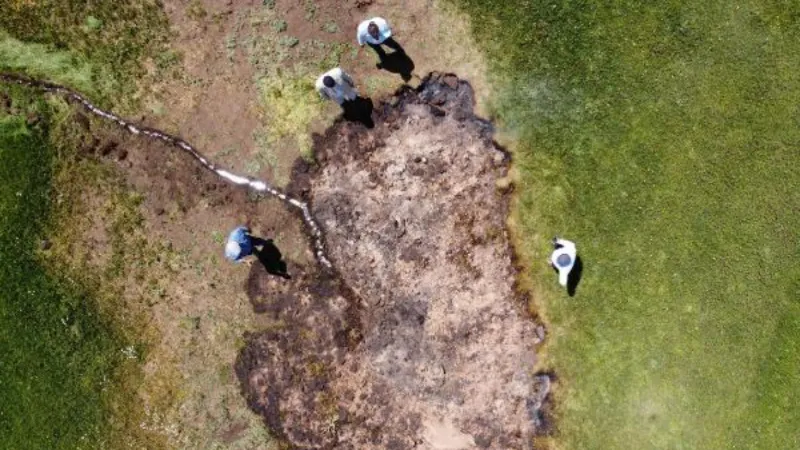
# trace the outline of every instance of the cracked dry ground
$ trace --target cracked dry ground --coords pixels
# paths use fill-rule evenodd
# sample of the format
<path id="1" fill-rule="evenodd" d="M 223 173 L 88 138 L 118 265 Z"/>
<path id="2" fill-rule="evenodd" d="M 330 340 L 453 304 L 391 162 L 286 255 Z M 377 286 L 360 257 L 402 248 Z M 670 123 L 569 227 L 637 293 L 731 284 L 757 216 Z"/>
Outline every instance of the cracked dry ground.
<path id="1" fill-rule="evenodd" d="M 292 266 L 292 280 L 267 276 L 262 266 L 252 266 L 246 291 L 257 312 L 272 316 L 275 326 L 263 332 L 249 334 L 235 367 L 249 406 L 263 416 L 269 429 L 293 448 L 390 449 L 528 448 L 531 444 L 536 416 L 535 342 L 539 341 L 524 298 L 514 290 L 515 271 L 505 223 L 509 196 L 499 190 L 497 180 L 506 176 L 508 157 L 492 143 L 493 126 L 473 115 L 473 91 L 467 83 L 451 75 L 432 74 L 416 92 L 406 88 L 374 109 L 375 128 L 341 121 L 314 142 L 319 166 L 297 165 L 290 191 L 308 198 L 326 233 L 329 252 L 339 276 L 322 276 L 311 266 Z"/>

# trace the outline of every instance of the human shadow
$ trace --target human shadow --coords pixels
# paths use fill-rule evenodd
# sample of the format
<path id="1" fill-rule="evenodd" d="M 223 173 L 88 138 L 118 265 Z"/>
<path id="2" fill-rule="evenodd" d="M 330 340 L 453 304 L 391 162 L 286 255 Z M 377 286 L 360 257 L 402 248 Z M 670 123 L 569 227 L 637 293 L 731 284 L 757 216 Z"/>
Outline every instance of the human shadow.
<path id="1" fill-rule="evenodd" d="M 392 73 L 396 73 L 400 75 L 404 82 L 410 81 L 412 77 L 412 73 L 415 68 L 415 65 L 412 59 L 401 49 L 391 53 L 379 55 L 380 57 L 379 68 Z"/>
<path id="2" fill-rule="evenodd" d="M 348 121 L 361 123 L 365 126 L 370 129 L 374 128 L 375 124 L 372 118 L 372 114 L 374 107 L 371 99 L 358 96 L 354 100 L 346 101 L 342 104 L 343 113 L 343 117 Z"/>
<path id="3" fill-rule="evenodd" d="M 269 274 L 275 275 L 287 279 L 291 278 L 287 270 L 287 264 L 283 259 L 280 251 L 274 243 L 272 239 L 264 239 L 256 237 L 251 237 L 254 249 L 253 253 Z"/>
<path id="4" fill-rule="evenodd" d="M 569 296 L 572 297 L 575 295 L 578 285 L 581 281 L 583 269 L 583 262 L 579 254 L 576 258 L 573 268 L 570 272 L 568 277 L 567 284 L 567 291 Z"/>

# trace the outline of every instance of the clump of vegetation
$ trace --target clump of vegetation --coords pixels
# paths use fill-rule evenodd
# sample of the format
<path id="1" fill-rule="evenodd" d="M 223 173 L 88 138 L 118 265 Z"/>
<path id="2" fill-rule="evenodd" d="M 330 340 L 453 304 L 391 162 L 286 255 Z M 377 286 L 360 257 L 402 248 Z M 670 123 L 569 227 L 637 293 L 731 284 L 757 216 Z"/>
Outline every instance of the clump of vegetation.
<path id="1" fill-rule="evenodd" d="M 800 308 L 797 302 L 800 257 L 791 230 L 800 229 L 797 188 L 800 183 L 797 112 L 800 84 L 796 69 L 800 64 L 800 6 L 777 1 L 746 1 L 733 8 L 727 3 L 562 2 L 558 3 L 488 0 L 454 0 L 472 14 L 476 41 L 484 45 L 499 83 L 495 109 L 504 126 L 520 138 L 514 145 L 518 193 L 514 218 L 519 251 L 530 264 L 526 280 L 542 300 L 537 306 L 551 324 L 545 362 L 559 373 L 558 406 L 559 448 L 794 448 L 800 426 L 800 383 L 795 370 L 800 366 Z M 585 265 L 584 278 L 574 299 L 561 292 L 544 260 L 551 249 L 548 239 L 557 234 L 576 240 Z"/>
<path id="2" fill-rule="evenodd" d="M 288 26 L 287 22 L 284 20 L 275 20 L 272 22 L 272 26 L 275 32 L 281 33 L 287 30 Z"/>
<path id="3" fill-rule="evenodd" d="M 323 30 L 327 32 L 332 34 L 337 33 L 341 30 L 340 29 L 338 25 L 335 21 L 327 21 L 323 26 Z"/>
<path id="4" fill-rule="evenodd" d="M 196 21 L 201 21 L 207 16 L 207 12 L 199 0 L 193 0 L 187 8 L 186 12 L 186 16 L 190 19 Z"/>
<path id="5" fill-rule="evenodd" d="M 84 27 L 84 31 L 89 32 L 96 31 L 102 28 L 103 22 L 95 17 L 90 15 L 85 18 L 86 19 Z"/>
<path id="6" fill-rule="evenodd" d="M 322 106 L 315 91 L 314 80 L 304 77 L 271 77 L 262 79 L 259 84 L 265 110 L 270 119 L 265 145 L 270 146 L 275 144 L 281 139 L 290 138 L 295 142 L 301 155 L 308 157 L 311 155 L 312 144 L 308 130 L 309 124 L 320 115 Z"/>
<path id="7" fill-rule="evenodd" d="M 304 0 L 303 6 L 305 11 L 305 20 L 313 22 L 316 18 L 317 7 L 313 0 Z"/>
<path id="8" fill-rule="evenodd" d="M 289 48 L 295 47 L 299 42 L 299 39 L 295 37 L 291 36 L 282 36 L 278 41 L 279 45 Z"/>

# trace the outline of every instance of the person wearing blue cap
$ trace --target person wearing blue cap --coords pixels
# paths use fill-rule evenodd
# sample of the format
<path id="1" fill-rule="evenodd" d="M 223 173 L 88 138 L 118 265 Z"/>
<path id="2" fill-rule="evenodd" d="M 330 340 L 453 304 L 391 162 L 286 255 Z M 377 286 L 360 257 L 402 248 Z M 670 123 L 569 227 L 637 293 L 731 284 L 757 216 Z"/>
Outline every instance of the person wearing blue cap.
<path id="1" fill-rule="evenodd" d="M 551 256 L 550 261 L 553 266 L 559 273 L 559 282 L 562 286 L 567 287 L 570 273 L 575 265 L 577 257 L 577 252 L 575 244 L 568 240 L 555 237 L 553 240 L 554 250 Z"/>
<path id="2" fill-rule="evenodd" d="M 252 238 L 250 235 L 250 229 L 244 226 L 239 226 L 230 233 L 225 248 L 225 258 L 234 262 L 239 262 L 253 253 L 254 247 Z"/>

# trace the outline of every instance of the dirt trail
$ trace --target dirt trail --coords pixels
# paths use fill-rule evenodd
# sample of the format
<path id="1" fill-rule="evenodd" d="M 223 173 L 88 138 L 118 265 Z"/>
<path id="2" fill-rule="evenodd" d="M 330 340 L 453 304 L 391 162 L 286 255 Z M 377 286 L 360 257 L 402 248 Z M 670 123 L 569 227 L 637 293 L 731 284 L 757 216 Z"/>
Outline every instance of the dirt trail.
<path id="1" fill-rule="evenodd" d="M 291 207 L 299 210 L 303 219 L 314 242 L 314 251 L 317 258 L 323 266 L 330 268 L 331 266 L 325 253 L 322 232 L 313 217 L 306 203 L 291 197 L 264 181 L 233 173 L 216 165 L 183 139 L 153 128 L 143 126 L 118 116 L 112 112 L 100 109 L 83 96 L 66 87 L 46 82 L 26 78 L 10 74 L 0 74 L 0 81 L 28 86 L 52 93 L 61 94 L 80 104 L 88 111 L 102 118 L 116 123 L 130 133 L 134 135 L 142 135 L 149 138 L 160 140 L 187 153 L 205 168 L 230 183 L 250 189 L 258 193 L 267 194 L 277 198 Z"/>
<path id="2" fill-rule="evenodd" d="M 251 408 L 262 414 L 271 430 L 297 448 L 408 449 L 529 448 L 540 412 L 543 380 L 534 373 L 535 343 L 540 339 L 523 300 L 514 290 L 515 271 L 505 225 L 509 198 L 496 181 L 506 176 L 508 156 L 492 143 L 493 126 L 473 115 L 474 94 L 469 85 L 452 75 L 433 74 L 417 91 L 406 88 L 374 110 L 375 129 L 341 121 L 316 140 L 315 150 L 321 164 L 305 173 L 296 173 L 292 189 L 309 194 L 313 211 L 327 232 L 331 257 L 340 274 L 340 282 L 326 285 L 307 273 L 288 284 L 251 273 L 247 294 L 258 311 L 271 314 L 281 325 L 267 332 L 251 334 L 237 364 L 237 372 Z"/>

